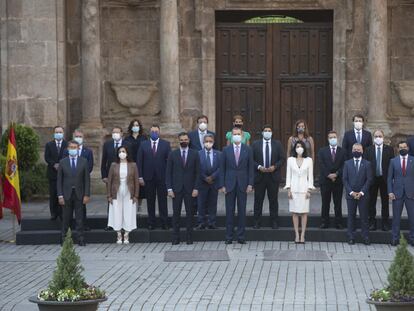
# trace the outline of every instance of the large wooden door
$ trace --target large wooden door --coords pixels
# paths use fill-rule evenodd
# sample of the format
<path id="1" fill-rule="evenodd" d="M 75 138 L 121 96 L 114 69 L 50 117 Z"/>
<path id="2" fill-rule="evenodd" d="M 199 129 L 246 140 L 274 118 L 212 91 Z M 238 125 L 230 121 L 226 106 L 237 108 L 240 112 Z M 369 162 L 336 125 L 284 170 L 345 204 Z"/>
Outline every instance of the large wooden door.
<path id="1" fill-rule="evenodd" d="M 219 23 L 216 28 L 216 114 L 218 138 L 221 145 L 225 145 L 224 133 L 232 127 L 232 115 L 239 114 L 244 116 L 245 129 L 251 132 L 254 140 L 260 138 L 261 127 L 266 123 L 272 124 L 275 138 L 280 139 L 285 149 L 296 119 L 305 119 L 308 123 L 310 134 L 315 140 L 317 150 L 326 143 L 326 134 L 332 127 L 332 23 L 265 24 Z"/>

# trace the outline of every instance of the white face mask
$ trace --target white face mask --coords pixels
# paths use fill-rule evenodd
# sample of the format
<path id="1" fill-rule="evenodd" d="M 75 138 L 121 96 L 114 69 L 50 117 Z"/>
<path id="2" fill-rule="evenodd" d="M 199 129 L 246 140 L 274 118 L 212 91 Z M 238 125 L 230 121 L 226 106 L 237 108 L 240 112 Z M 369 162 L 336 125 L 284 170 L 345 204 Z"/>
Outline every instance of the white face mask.
<path id="1" fill-rule="evenodd" d="M 302 155 L 304 151 L 305 150 L 301 147 L 297 147 L 299 148 L 296 148 L 296 152 L 298 155 Z"/>
<path id="2" fill-rule="evenodd" d="M 262 134 L 264 139 L 266 140 L 270 140 L 272 137 L 272 132 L 263 132 Z"/>
<path id="3" fill-rule="evenodd" d="M 354 125 L 355 129 L 360 130 L 362 129 L 363 125 L 363 123 L 359 121 L 355 121 L 357 122 L 354 122 Z"/>
<path id="4" fill-rule="evenodd" d="M 83 138 L 81 137 L 74 137 L 74 139 L 77 143 L 78 142 L 79 145 L 82 145 L 83 143 Z"/>
<path id="5" fill-rule="evenodd" d="M 236 143 L 240 143 L 242 139 L 241 135 L 233 135 L 232 138 L 233 142 Z"/>
<path id="6" fill-rule="evenodd" d="M 121 134 L 119 133 L 112 133 L 112 139 L 116 141 L 119 141 L 121 138 Z"/>
<path id="7" fill-rule="evenodd" d="M 200 131 L 204 131 L 207 130 L 207 123 L 203 122 L 199 124 L 199 127 Z"/>
<path id="8" fill-rule="evenodd" d="M 382 145 L 384 140 L 382 137 L 375 137 L 374 140 L 375 144 L 378 145 Z"/>
<path id="9" fill-rule="evenodd" d="M 119 158 L 122 160 L 126 159 L 127 155 L 125 152 L 120 152 L 119 154 Z"/>
<path id="10" fill-rule="evenodd" d="M 208 150 L 210 150 L 212 148 L 213 144 L 214 143 L 209 142 L 205 142 L 207 143 L 204 143 L 204 147 Z"/>

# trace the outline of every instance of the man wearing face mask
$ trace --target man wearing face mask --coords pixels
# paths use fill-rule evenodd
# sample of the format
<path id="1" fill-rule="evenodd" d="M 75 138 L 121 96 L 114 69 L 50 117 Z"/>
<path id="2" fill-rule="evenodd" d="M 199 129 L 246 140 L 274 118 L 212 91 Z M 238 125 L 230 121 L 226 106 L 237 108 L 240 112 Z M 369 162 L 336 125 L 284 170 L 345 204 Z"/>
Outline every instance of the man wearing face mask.
<path id="1" fill-rule="evenodd" d="M 278 199 L 279 185 L 281 177 L 281 168 L 286 160 L 283 148 L 279 140 L 272 139 L 272 129 L 271 125 L 264 125 L 262 129 L 262 135 L 263 139 L 255 141 L 252 145 L 255 174 L 254 186 L 255 190 L 254 195 L 254 229 L 260 229 L 260 219 L 262 215 L 263 204 L 266 192 L 267 192 L 269 203 L 269 209 L 272 229 L 277 229 L 278 225 L 277 221 L 278 217 Z"/>
<path id="2" fill-rule="evenodd" d="M 199 151 L 200 169 L 199 192 L 197 199 L 198 203 L 198 225 L 196 229 L 201 230 L 207 227 L 210 229 L 216 229 L 216 219 L 218 195 L 218 189 L 221 188 L 220 181 L 220 162 L 221 152 L 213 148 L 214 144 L 214 135 L 210 134 L 206 134 L 204 137 L 204 148 Z M 208 212 L 208 221 L 206 218 L 206 212 Z"/>
<path id="3" fill-rule="evenodd" d="M 167 160 L 171 150 L 170 143 L 167 141 L 160 138 L 160 129 L 159 125 L 155 124 L 150 129 L 150 139 L 142 142 L 138 150 L 137 159 L 138 172 L 140 177 L 139 180 L 140 185 L 145 187 L 147 203 L 148 217 L 148 229 L 151 230 L 155 229 L 156 225 L 155 203 L 157 198 L 158 204 L 159 216 L 161 220 L 162 229 L 168 230 L 167 188 L 165 182 L 166 178 L 165 176 L 166 172 Z"/>
<path id="4" fill-rule="evenodd" d="M 173 204 L 173 235 L 172 244 L 175 245 L 180 243 L 180 223 L 182 204 L 184 200 L 186 215 L 186 240 L 187 244 L 193 244 L 193 240 L 192 236 L 193 228 L 192 220 L 193 214 L 192 212 L 193 202 L 198 195 L 199 183 L 199 165 L 200 165 L 198 152 L 189 148 L 189 138 L 187 133 L 183 132 L 178 135 L 180 147 L 170 153 L 167 163 L 166 178 L 166 184 L 168 192 L 168 196 L 172 198 Z"/>
<path id="5" fill-rule="evenodd" d="M 342 176 L 343 167 L 345 160 L 345 152 L 337 143 L 337 133 L 331 130 L 328 134 L 328 139 L 329 145 L 320 149 L 318 153 L 318 157 L 320 172 L 320 177 L 319 179 L 322 203 L 321 214 L 321 229 L 329 228 L 329 218 L 331 198 L 333 197 L 335 216 L 335 225 L 337 229 L 343 229 L 342 220 L 342 195 L 343 191 Z"/>
<path id="6" fill-rule="evenodd" d="M 346 155 L 346 159 L 352 159 L 352 147 L 356 142 L 362 145 L 365 150 L 367 148 L 373 144 L 372 140 L 372 136 L 370 132 L 364 129 L 363 130 L 364 120 L 364 116 L 358 114 L 353 117 L 353 122 L 354 128 L 351 130 L 345 132 L 342 143 L 342 146 L 345 151 Z"/>
<path id="7" fill-rule="evenodd" d="M 78 242 L 80 246 L 85 246 L 85 242 L 83 234 L 84 230 L 83 215 L 83 206 L 89 202 L 90 192 L 90 175 L 88 169 L 88 164 L 86 159 L 78 155 L 78 143 L 74 140 L 69 142 L 68 147 L 68 152 L 69 156 L 60 161 L 57 176 L 57 191 L 59 203 L 62 207 L 63 216 L 62 229 L 62 237 L 61 244 L 63 241 L 67 231 L 72 221 L 73 215 L 75 211 L 76 229 L 78 236 Z"/>
<path id="8" fill-rule="evenodd" d="M 391 245 L 395 246 L 399 244 L 400 232 L 400 224 L 402 211 L 405 205 L 407 212 L 409 223 L 409 243 L 414 247 L 414 157 L 409 154 L 409 148 L 406 141 L 402 141 L 398 143 L 399 155 L 393 158 L 390 163 L 387 180 L 387 187 L 389 195 L 389 198 L 392 202 L 393 213 L 392 226 L 392 240 Z"/>
<path id="9" fill-rule="evenodd" d="M 101 169 L 101 176 L 104 183 L 106 184 L 108 180 L 108 175 L 111 164 L 116 161 L 118 157 L 117 152 L 118 148 L 122 146 L 129 146 L 123 140 L 122 131 L 122 127 L 115 126 L 112 130 L 112 137 L 104 143 L 102 152 Z M 106 227 L 104 230 L 109 231 L 113 229 L 110 227 Z"/>
<path id="10" fill-rule="evenodd" d="M 204 138 L 206 134 L 210 134 L 214 136 L 216 136 L 214 132 L 208 130 L 208 117 L 204 115 L 197 117 L 197 129 L 188 133 L 188 134 L 190 141 L 189 148 L 194 149 L 198 151 L 202 150 L 204 146 Z M 214 144 L 213 148 L 216 149 L 216 144 Z"/>
<path id="11" fill-rule="evenodd" d="M 343 183 L 346 191 L 346 195 L 348 211 L 347 231 L 348 239 L 348 243 L 351 245 L 355 244 L 355 234 L 356 212 L 358 208 L 361 224 L 361 232 L 364 245 L 370 245 L 369 234 L 368 217 L 369 195 L 369 190 L 372 180 L 372 170 L 370 162 L 362 158 L 363 152 L 363 148 L 361 144 L 355 143 L 352 148 L 352 158 L 345 162 L 343 172 Z"/>
<path id="12" fill-rule="evenodd" d="M 376 130 L 374 133 L 374 145 L 367 148 L 364 157 L 371 162 L 371 165 L 373 173 L 373 181 L 370 188 L 369 218 L 369 230 L 374 232 L 377 228 L 376 219 L 376 207 L 378 191 L 379 189 L 380 194 L 382 209 L 381 208 L 382 224 L 382 231 L 389 231 L 389 202 L 387 188 L 387 179 L 389 164 L 394 155 L 394 150 L 391 146 L 384 144 L 384 134 L 382 130 Z"/>
<path id="13" fill-rule="evenodd" d="M 226 219 L 226 244 L 232 244 L 233 240 L 234 226 L 234 218 L 236 203 L 237 199 L 237 212 L 238 216 L 237 233 L 237 239 L 239 244 L 245 244 L 245 224 L 246 212 L 247 194 L 253 191 L 254 175 L 254 166 L 253 153 L 250 147 L 242 143 L 242 130 L 236 126 L 232 131 L 231 145 L 225 147 L 222 152 L 220 168 L 220 184 L 223 185 L 221 190 L 225 195 Z"/>
<path id="14" fill-rule="evenodd" d="M 64 152 L 67 147 L 67 143 L 64 139 L 64 132 L 63 127 L 59 126 L 55 126 L 54 131 L 53 140 L 47 143 L 45 146 L 44 158 L 47 164 L 47 177 L 49 181 L 49 203 L 51 220 L 56 220 L 58 216 L 62 220 L 62 211 L 60 205 L 58 204 L 57 191 L 57 172 L 59 165 L 60 160 L 64 157 Z"/>

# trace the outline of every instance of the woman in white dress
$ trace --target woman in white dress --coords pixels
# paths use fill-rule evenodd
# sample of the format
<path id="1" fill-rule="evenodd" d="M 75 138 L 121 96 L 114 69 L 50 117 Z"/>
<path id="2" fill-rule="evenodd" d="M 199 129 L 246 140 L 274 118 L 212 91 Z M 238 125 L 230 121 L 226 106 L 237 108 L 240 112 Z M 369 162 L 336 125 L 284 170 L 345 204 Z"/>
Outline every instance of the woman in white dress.
<path id="1" fill-rule="evenodd" d="M 122 146 L 117 149 L 118 161 L 111 164 L 108 176 L 107 189 L 107 194 L 109 205 L 108 222 L 108 226 L 112 227 L 117 233 L 117 244 L 129 244 L 129 232 L 137 228 L 136 221 L 136 213 L 139 194 L 138 170 L 135 162 L 132 162 L 132 157 L 129 156 L 127 147 Z M 124 231 L 124 235 L 122 238 L 122 228 Z"/>
<path id="2" fill-rule="evenodd" d="M 304 244 L 305 242 L 305 234 L 307 223 L 307 218 L 309 211 L 310 191 L 314 189 L 313 180 L 313 160 L 307 155 L 305 143 L 301 141 L 298 141 L 293 145 L 292 156 L 288 158 L 287 163 L 286 186 L 284 188 L 288 190 L 289 206 L 289 211 L 292 212 L 292 217 L 295 233 L 295 243 Z M 299 217 L 301 220 L 301 232 L 299 236 Z"/>

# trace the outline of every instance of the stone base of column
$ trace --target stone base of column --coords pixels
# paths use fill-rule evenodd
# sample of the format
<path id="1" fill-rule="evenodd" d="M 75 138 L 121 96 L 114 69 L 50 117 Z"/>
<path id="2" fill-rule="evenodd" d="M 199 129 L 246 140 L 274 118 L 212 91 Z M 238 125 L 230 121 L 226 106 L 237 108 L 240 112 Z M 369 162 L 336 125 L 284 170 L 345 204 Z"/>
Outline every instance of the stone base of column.
<path id="1" fill-rule="evenodd" d="M 181 131 L 182 132 L 186 130 L 178 123 L 161 123 L 161 136 L 162 138 L 170 141 L 171 142 L 171 146 L 174 148 L 178 146 L 178 135 Z"/>

